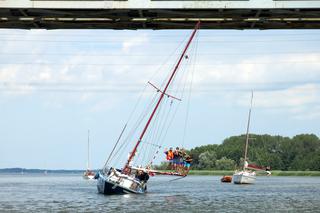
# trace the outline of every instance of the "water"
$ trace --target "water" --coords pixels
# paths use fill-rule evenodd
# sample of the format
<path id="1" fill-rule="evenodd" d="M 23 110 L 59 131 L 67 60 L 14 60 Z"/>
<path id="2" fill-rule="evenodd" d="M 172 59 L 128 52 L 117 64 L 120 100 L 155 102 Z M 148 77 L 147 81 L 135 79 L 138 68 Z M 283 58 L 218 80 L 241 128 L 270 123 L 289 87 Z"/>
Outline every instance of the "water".
<path id="1" fill-rule="evenodd" d="M 81 176 L 59 175 L 30 175 L 29 174 L 12 176 L 6 175 L 0 175 L 0 212 L 246 212 L 320 212 L 320 177 L 258 177 L 255 185 L 236 185 L 229 183 L 220 183 L 220 177 L 216 176 L 189 176 L 183 179 L 177 181 L 169 182 L 170 178 L 164 177 L 159 177 L 151 178 L 148 187 L 149 192 L 144 195 L 120 195 L 106 196 L 97 193 L 96 182 L 83 180 Z"/>

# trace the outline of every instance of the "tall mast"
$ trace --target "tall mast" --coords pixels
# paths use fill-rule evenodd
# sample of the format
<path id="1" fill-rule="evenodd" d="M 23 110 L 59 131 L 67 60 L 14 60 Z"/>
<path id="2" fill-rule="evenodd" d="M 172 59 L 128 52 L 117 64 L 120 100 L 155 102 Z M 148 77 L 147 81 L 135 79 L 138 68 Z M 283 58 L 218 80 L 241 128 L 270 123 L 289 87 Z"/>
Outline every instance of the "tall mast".
<path id="1" fill-rule="evenodd" d="M 200 26 L 200 21 L 198 21 L 187 43 L 176 65 L 165 87 L 159 98 L 157 103 L 150 116 L 134 148 L 130 154 L 130 155 L 124 167 L 124 171 L 126 174 L 126 168 L 128 168 L 129 164 L 132 160 L 135 155 L 136 151 L 142 140 L 144 135 L 148 128 L 164 96 L 171 82 L 175 75 L 184 56 L 186 52 L 196 33 Z"/>
<path id="2" fill-rule="evenodd" d="M 89 144 L 90 130 L 88 130 L 88 135 L 87 148 L 88 152 L 87 153 L 87 169 L 89 169 L 90 162 L 89 161 L 90 156 L 89 155 L 90 150 L 88 149 L 90 148 Z"/>
<path id="3" fill-rule="evenodd" d="M 252 108 L 253 96 L 253 92 L 252 90 L 251 96 L 251 100 L 249 112 L 247 126 L 246 137 L 245 152 L 244 159 L 244 163 L 243 170 L 245 170 L 246 163 L 247 159 L 247 153 L 249 138 L 249 130 L 250 124 L 251 112 Z"/>

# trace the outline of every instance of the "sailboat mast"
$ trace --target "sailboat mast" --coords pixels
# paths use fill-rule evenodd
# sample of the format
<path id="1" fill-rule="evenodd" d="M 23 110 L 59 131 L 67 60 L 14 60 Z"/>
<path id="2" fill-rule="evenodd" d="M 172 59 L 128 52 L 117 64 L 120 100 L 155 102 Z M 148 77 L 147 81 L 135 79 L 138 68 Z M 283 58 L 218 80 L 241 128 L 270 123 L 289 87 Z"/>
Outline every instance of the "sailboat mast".
<path id="1" fill-rule="evenodd" d="M 126 169 L 129 165 L 135 155 L 136 151 L 142 140 L 144 135 L 148 128 L 159 106 L 170 84 L 175 75 L 184 56 L 186 52 L 196 33 L 200 26 L 200 21 L 198 21 L 187 43 L 176 65 L 165 87 L 159 98 L 157 103 L 150 116 L 139 138 L 127 161 L 124 168 L 125 171 L 123 172 L 127 172 Z"/>
<path id="2" fill-rule="evenodd" d="M 89 169 L 90 161 L 89 163 L 90 155 L 89 157 L 90 149 L 89 151 L 90 145 L 89 147 L 90 134 L 90 130 L 88 130 L 88 135 L 87 150 L 88 150 L 87 155 L 87 169 Z"/>
<path id="3" fill-rule="evenodd" d="M 253 96 L 253 92 L 252 90 L 251 96 L 251 100 L 249 112 L 247 125 L 246 136 L 245 151 L 244 159 L 244 163 L 243 170 L 245 170 L 247 158 L 247 153 L 249 138 L 249 129 L 250 125 L 251 113 L 252 108 Z"/>

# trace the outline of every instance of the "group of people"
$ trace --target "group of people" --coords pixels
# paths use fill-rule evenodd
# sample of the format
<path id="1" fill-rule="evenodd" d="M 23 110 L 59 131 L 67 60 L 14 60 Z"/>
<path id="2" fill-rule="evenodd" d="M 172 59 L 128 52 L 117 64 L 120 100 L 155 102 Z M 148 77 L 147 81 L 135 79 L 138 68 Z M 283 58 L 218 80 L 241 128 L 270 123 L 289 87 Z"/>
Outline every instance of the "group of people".
<path id="1" fill-rule="evenodd" d="M 182 148 L 176 147 L 176 149 L 174 151 L 172 147 L 170 147 L 168 151 L 168 149 L 163 150 L 166 155 L 166 160 L 168 160 L 170 168 L 173 170 L 175 170 L 180 173 L 185 174 L 187 174 L 190 168 L 192 161 L 192 160 L 191 156 L 187 154 L 185 150 Z"/>

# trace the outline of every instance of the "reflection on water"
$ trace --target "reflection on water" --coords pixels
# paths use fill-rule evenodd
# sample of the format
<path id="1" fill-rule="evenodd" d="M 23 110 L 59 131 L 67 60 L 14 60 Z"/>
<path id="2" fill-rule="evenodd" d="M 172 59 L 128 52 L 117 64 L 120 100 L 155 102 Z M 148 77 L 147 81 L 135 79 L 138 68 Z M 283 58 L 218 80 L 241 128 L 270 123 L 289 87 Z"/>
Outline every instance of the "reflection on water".
<path id="1" fill-rule="evenodd" d="M 83 180 L 81 176 L 59 175 L 20 175 L 14 176 L 4 175 L 0 175 L 0 212 L 46 212 L 51 211 L 80 212 L 114 211 L 127 212 L 135 212 L 139 211 L 158 212 L 168 209 L 177 212 L 242 212 L 246 211 L 253 212 L 289 212 L 293 211 L 304 212 L 320 212 L 320 178 L 316 177 L 258 177 L 255 185 L 236 185 L 229 183 L 220 183 L 220 177 L 214 176 L 189 176 L 183 179 L 171 182 L 169 178 L 165 177 L 156 177 L 151 179 L 148 186 L 149 192 L 143 195 L 118 195 L 106 196 L 97 193 L 96 185 L 95 181 L 89 181 Z"/>

